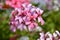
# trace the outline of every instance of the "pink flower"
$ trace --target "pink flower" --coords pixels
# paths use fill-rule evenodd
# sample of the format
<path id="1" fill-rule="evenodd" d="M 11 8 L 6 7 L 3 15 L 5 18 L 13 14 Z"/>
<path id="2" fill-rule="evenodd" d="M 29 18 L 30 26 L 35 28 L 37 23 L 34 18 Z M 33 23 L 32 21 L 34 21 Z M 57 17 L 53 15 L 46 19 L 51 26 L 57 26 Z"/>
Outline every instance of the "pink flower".
<path id="1" fill-rule="evenodd" d="M 38 28 L 38 23 L 36 21 L 40 22 L 42 26 L 43 24 L 44 26 L 44 22 L 41 16 L 43 12 L 44 11 L 40 9 L 35 7 L 36 6 L 32 6 L 32 4 L 28 4 L 24 3 L 20 5 L 23 7 L 19 8 L 14 8 L 16 9 L 12 11 L 11 16 L 11 22 L 10 20 L 11 26 L 12 26 L 17 29 L 20 29 L 22 31 L 23 30 L 27 30 L 27 27 L 29 31 L 33 31 L 37 26 Z"/>
<path id="2" fill-rule="evenodd" d="M 16 7 L 20 8 L 22 3 L 27 3 L 28 5 L 29 1 L 30 0 L 6 0 L 6 4 L 14 8 L 18 8 Z"/>

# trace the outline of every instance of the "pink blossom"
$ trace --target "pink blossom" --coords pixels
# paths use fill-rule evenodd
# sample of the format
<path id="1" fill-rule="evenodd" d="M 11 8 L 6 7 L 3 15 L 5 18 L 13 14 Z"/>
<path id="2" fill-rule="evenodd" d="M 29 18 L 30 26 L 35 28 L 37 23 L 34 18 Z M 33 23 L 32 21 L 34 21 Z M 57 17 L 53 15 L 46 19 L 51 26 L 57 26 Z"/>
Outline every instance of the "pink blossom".
<path id="1" fill-rule="evenodd" d="M 22 2 L 23 3 L 27 3 L 28 5 L 29 1 L 30 0 L 6 0 L 6 5 L 8 5 L 14 8 L 15 8 L 19 7 L 17 8 L 21 7 Z"/>
<path id="2" fill-rule="evenodd" d="M 32 4 L 28 4 L 24 3 L 20 5 L 23 7 L 19 8 L 14 8 L 16 9 L 12 11 L 11 16 L 11 21 L 10 22 L 11 26 L 15 27 L 16 29 L 20 29 L 22 31 L 23 30 L 27 30 L 27 27 L 29 31 L 30 31 L 34 30 L 37 26 L 38 28 L 38 23 L 35 21 L 38 21 L 42 24 L 40 25 L 44 25 L 44 22 L 41 16 L 43 12 L 44 11 L 40 9 L 35 7 L 36 6 L 32 6 Z"/>

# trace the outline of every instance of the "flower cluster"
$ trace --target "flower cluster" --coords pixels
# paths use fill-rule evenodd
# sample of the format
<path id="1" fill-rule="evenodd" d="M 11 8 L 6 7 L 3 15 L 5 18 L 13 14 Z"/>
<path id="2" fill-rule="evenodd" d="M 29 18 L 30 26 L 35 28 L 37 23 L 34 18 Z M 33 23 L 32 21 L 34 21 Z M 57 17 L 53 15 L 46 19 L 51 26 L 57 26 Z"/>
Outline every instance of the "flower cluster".
<path id="1" fill-rule="evenodd" d="M 20 8 L 22 3 L 27 3 L 28 5 L 29 1 L 30 0 L 6 0 L 6 5 L 8 5 L 14 8 L 20 7 L 18 8 Z"/>
<path id="2" fill-rule="evenodd" d="M 60 40 L 60 35 L 59 31 L 55 31 L 52 35 L 50 32 L 44 33 L 45 32 L 40 33 L 40 38 L 36 40 Z"/>
<path id="3" fill-rule="evenodd" d="M 11 25 L 11 30 L 15 32 L 17 30 L 15 29 L 26 30 L 28 29 L 30 31 L 34 30 L 34 28 L 38 27 L 38 24 L 40 21 L 41 25 L 44 25 L 44 21 L 41 16 L 43 12 L 44 11 L 40 9 L 35 7 L 36 6 L 32 6 L 32 4 L 28 4 L 28 5 L 25 3 L 21 4 L 22 7 L 20 8 L 15 8 L 15 10 L 13 10 L 11 14 L 12 14 L 10 25 Z"/>

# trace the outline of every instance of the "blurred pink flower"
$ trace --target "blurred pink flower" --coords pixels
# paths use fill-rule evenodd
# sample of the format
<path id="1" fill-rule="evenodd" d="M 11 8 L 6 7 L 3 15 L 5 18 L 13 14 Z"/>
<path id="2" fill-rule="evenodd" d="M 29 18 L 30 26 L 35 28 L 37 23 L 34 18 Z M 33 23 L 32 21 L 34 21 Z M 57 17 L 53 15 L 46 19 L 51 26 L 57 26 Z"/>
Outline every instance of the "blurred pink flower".
<path id="1" fill-rule="evenodd" d="M 19 8 L 17 7 L 18 8 L 14 8 L 16 9 L 12 11 L 11 15 L 11 19 L 10 23 L 12 27 L 11 29 L 13 29 L 13 31 L 17 31 L 14 29 L 20 29 L 22 31 L 23 30 L 27 30 L 27 27 L 29 31 L 31 31 L 35 29 L 37 26 L 38 28 L 38 23 L 35 21 L 41 22 L 41 25 L 44 25 L 44 22 L 41 16 L 43 12 L 44 11 L 40 9 L 35 7 L 36 6 L 32 6 L 32 4 L 30 4 L 22 3 L 21 6 L 23 7 Z"/>
<path id="2" fill-rule="evenodd" d="M 6 5 L 8 5 L 14 8 L 15 8 L 19 7 L 17 8 L 21 7 L 22 2 L 23 3 L 27 3 L 28 5 L 29 1 L 30 0 L 6 0 Z"/>

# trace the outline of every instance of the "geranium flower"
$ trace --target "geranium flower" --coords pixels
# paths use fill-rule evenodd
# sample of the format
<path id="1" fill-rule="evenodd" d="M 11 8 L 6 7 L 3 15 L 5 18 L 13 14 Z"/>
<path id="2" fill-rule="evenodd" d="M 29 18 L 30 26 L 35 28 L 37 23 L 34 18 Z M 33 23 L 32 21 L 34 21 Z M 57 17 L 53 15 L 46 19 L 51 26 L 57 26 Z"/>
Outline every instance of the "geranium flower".
<path id="1" fill-rule="evenodd" d="M 12 13 L 11 13 L 11 20 L 10 23 L 12 27 L 11 27 L 11 29 L 15 29 L 13 31 L 16 31 L 16 29 L 20 29 L 22 31 L 22 30 L 28 30 L 31 31 L 34 30 L 36 27 L 38 27 L 38 22 L 40 22 L 41 23 L 41 25 L 44 25 L 44 22 L 41 16 L 43 12 L 44 11 L 32 5 L 32 4 L 26 4 L 26 3 L 23 3 L 21 4 L 22 7 L 20 8 L 17 7 L 17 8 L 15 8 L 15 10 L 12 11 Z M 37 22 L 37 21 L 39 21 Z M 27 28 L 29 28 L 27 29 Z"/>

